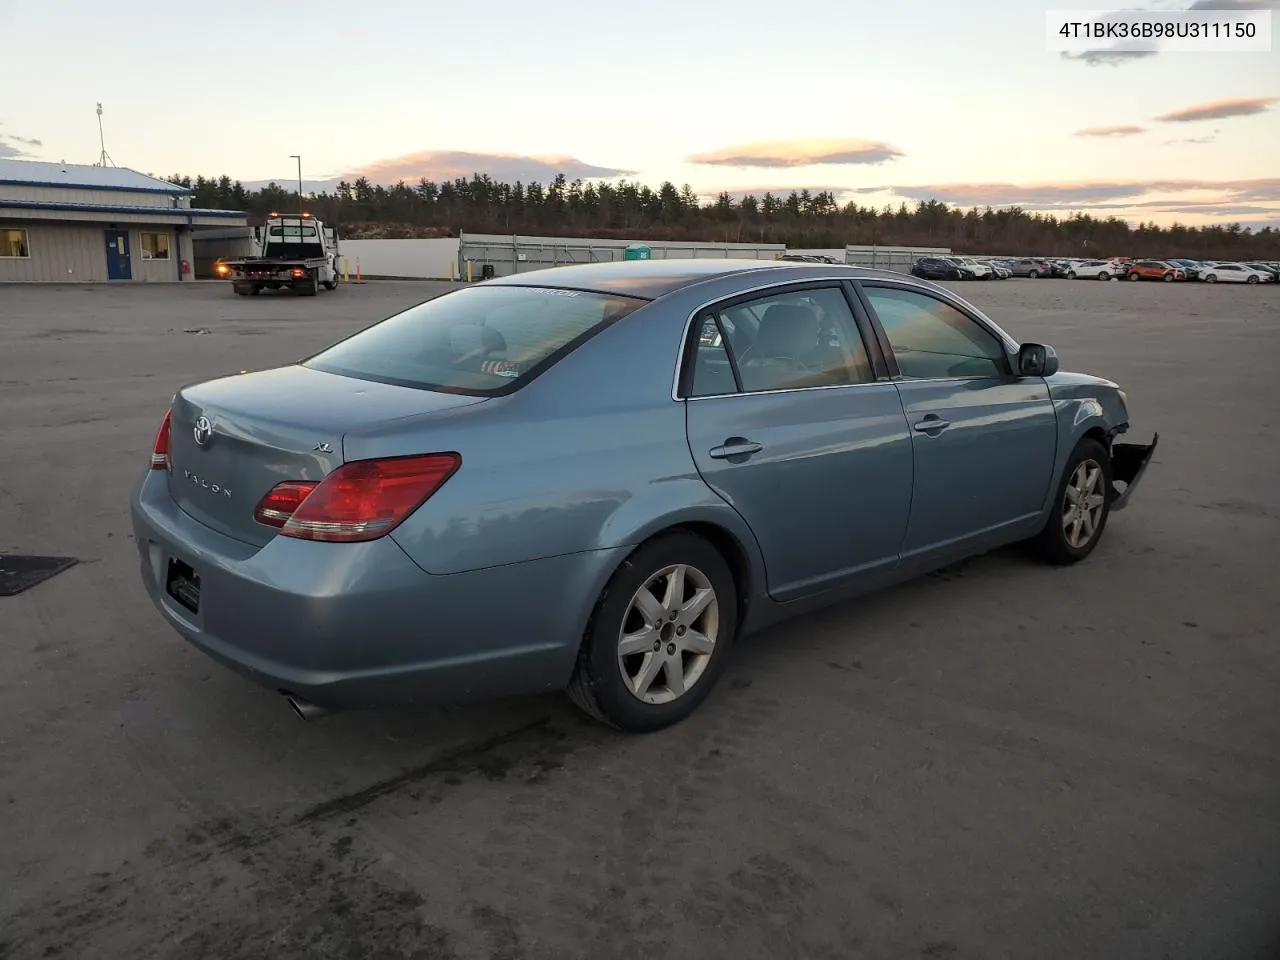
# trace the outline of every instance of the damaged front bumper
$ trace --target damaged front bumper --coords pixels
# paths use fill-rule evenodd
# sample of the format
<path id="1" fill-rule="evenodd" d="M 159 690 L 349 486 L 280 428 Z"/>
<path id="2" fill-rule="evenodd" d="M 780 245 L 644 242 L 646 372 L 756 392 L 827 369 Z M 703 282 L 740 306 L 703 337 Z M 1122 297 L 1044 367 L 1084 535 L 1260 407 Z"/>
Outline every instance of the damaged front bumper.
<path id="1" fill-rule="evenodd" d="M 1128 504 L 1133 493 L 1151 461 L 1160 436 L 1156 432 L 1149 444 L 1125 443 L 1113 443 L 1111 450 L 1112 482 L 1110 510 L 1114 512 L 1124 509 Z M 1117 488 L 1116 483 L 1124 484 L 1122 488 Z"/>

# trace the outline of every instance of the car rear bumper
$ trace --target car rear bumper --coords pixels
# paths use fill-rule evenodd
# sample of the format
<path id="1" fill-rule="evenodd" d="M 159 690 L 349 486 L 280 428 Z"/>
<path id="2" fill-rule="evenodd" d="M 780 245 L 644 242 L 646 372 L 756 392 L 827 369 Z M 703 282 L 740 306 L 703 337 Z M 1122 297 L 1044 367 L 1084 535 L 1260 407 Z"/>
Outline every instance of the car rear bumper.
<path id="1" fill-rule="evenodd" d="M 329 544 L 277 537 L 261 548 L 225 536 L 186 515 L 172 499 L 162 477 L 152 472 L 132 501 L 132 520 L 145 589 L 164 618 L 185 639 L 217 661 L 261 685 L 331 709 L 498 697 L 557 689 L 568 683 L 601 572 L 615 561 L 614 551 L 595 551 L 445 576 L 427 574 L 389 537 L 365 543 Z M 198 603 L 193 611 L 168 591 L 171 559 L 188 566 L 198 578 Z"/>
<path id="2" fill-rule="evenodd" d="M 1160 434 L 1154 433 L 1150 444 L 1118 443 L 1112 444 L 1112 498 L 1110 508 L 1112 512 L 1123 510 L 1128 504 L 1152 459 Z M 1117 482 L 1124 483 L 1124 487 L 1121 491 L 1113 485 Z"/>

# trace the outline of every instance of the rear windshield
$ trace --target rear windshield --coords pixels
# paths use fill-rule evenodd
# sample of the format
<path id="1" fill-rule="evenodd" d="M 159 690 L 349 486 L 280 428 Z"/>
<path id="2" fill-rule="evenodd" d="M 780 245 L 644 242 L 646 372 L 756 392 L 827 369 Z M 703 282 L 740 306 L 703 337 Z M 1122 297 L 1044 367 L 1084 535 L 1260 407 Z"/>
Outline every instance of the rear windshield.
<path id="1" fill-rule="evenodd" d="M 482 285 L 449 293 L 411 308 L 346 339 L 304 362 L 304 366 L 342 375 L 419 388 L 474 395 L 493 395 L 510 392 L 541 372 L 600 330 L 648 302 L 637 298 L 552 288 Z"/>

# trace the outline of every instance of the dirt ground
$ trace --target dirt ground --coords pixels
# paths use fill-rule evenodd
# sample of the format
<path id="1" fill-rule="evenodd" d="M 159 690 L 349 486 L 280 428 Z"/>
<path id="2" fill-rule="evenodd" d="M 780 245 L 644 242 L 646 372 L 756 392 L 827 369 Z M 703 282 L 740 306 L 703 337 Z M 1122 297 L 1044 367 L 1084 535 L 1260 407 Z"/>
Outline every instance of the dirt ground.
<path id="1" fill-rule="evenodd" d="M 370 283 L 311 298 L 235 298 L 225 286 L 0 286 L 0 551 L 79 557 L 80 564 L 0 607 L 0 957 L 438 960 L 568 958 L 1047 960 L 1280 957 L 1280 609 L 1279 552 L 1280 288 L 1016 280 L 956 286 L 1017 336 L 1053 343 L 1065 366 L 1114 378 L 1127 390 L 1137 435 L 1162 434 L 1156 462 L 1089 562 L 1058 571 L 1005 551 L 776 629 L 741 644 L 723 683 L 688 723 L 651 737 L 624 737 L 589 723 L 557 696 L 427 710 L 345 714 L 302 724 L 279 698 L 212 663 L 163 624 L 140 586 L 126 505 L 172 392 L 186 381 L 286 362 L 440 289 L 441 284 Z"/>

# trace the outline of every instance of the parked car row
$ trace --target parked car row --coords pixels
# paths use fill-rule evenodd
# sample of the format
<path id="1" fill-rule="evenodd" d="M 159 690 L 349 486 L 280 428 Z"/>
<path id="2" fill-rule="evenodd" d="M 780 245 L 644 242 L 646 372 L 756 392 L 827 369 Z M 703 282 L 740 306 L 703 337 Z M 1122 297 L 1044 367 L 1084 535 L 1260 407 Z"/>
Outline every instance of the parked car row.
<path id="1" fill-rule="evenodd" d="M 910 272 L 913 276 L 933 280 L 972 280 L 1007 279 L 1011 277 L 1086 279 L 1105 281 L 1127 281 L 1155 280 L 1166 282 L 1193 280 L 1211 283 L 1238 282 L 1251 284 L 1280 282 L 1280 262 L 1197 261 L 1188 259 L 1154 260 L 1135 260 L 1125 257 L 1101 259 L 1000 258 L 946 255 L 918 258 Z"/>

